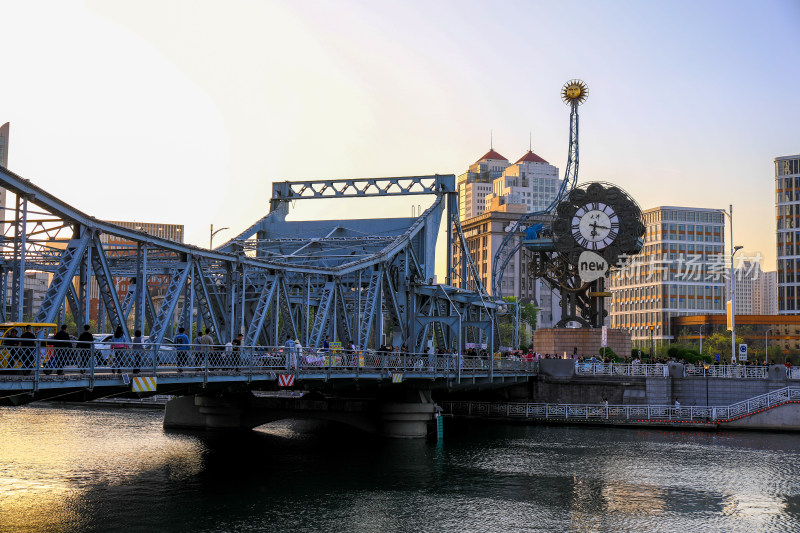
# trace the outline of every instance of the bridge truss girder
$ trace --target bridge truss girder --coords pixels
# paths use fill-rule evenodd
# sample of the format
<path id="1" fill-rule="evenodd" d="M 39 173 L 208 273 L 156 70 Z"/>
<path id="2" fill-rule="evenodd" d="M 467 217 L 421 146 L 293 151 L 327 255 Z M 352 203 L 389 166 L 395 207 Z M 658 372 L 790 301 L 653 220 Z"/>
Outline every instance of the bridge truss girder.
<path id="1" fill-rule="evenodd" d="M 0 167 L 0 185 L 16 197 L 12 214 L 5 213 L 0 251 L 0 274 L 4 288 L 12 286 L 11 306 L 3 305 L 3 319 L 22 318 L 27 299 L 22 288 L 26 272 L 46 272 L 51 278 L 40 307 L 26 318 L 55 323 L 68 308 L 79 323 L 88 321 L 92 296 L 97 296 L 112 328 L 122 325 L 127 339 L 135 327 L 159 344 L 181 326 L 192 332 L 193 326 L 210 329 L 217 344 L 230 341 L 242 332 L 246 344 L 281 345 L 288 336 L 307 346 L 321 346 L 325 338 L 366 347 L 405 344 L 409 350 L 425 350 L 430 339 L 437 348 L 459 349 L 468 338 L 494 345 L 492 324 L 498 304 L 488 296 L 469 257 L 459 223 L 454 175 L 315 182 L 287 182 L 276 184 L 269 213 L 236 238 L 213 251 L 171 241 L 95 219 L 66 204 L 12 172 Z M 421 216 L 413 218 L 286 222 L 290 200 L 313 198 L 383 196 L 431 193 L 435 201 Z M 434 284 L 435 247 L 442 219 L 447 225 L 448 251 L 446 285 Z M 155 297 L 153 286 L 165 288 Z M 465 258 L 454 265 L 453 257 Z"/>

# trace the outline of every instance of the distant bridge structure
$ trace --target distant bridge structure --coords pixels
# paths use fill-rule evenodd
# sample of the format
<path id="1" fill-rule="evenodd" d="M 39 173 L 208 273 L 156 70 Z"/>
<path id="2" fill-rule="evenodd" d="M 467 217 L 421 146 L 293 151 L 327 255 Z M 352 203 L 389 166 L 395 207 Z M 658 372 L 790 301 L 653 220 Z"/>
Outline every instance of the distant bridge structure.
<path id="1" fill-rule="evenodd" d="M 274 183 L 269 213 L 232 240 L 212 250 L 168 240 L 91 217 L 7 169 L 0 167 L 0 186 L 14 194 L 4 213 L 3 238 L 0 244 L 0 284 L 5 294 L 10 294 L 10 306 L 0 306 L 0 320 L 54 323 L 69 309 L 77 324 L 89 323 L 90 291 L 95 282 L 104 311 L 113 329 L 121 325 L 128 340 L 129 326 L 149 333 L 149 343 L 157 346 L 177 328 L 208 327 L 216 344 L 224 344 L 243 332 L 245 345 L 279 346 L 287 338 L 300 339 L 304 346 L 321 346 L 325 339 L 353 342 L 361 348 L 376 348 L 382 344 L 405 345 L 410 352 L 426 352 L 430 346 L 459 352 L 466 342 L 485 344 L 490 354 L 494 349 L 498 305 L 483 288 L 460 228 L 455 175 L 283 182 Z M 286 221 L 291 201 L 324 198 L 366 198 L 433 194 L 433 204 L 418 217 L 377 219 Z M 52 275 L 46 294 L 34 317 L 23 317 L 25 272 L 46 272 Z M 447 262 L 444 284 L 434 283 L 435 247 L 443 218 L 446 226 Z M 147 282 L 156 276 L 169 281 L 160 302 L 151 295 Z M 118 279 L 135 280 L 124 293 L 118 292 Z"/>

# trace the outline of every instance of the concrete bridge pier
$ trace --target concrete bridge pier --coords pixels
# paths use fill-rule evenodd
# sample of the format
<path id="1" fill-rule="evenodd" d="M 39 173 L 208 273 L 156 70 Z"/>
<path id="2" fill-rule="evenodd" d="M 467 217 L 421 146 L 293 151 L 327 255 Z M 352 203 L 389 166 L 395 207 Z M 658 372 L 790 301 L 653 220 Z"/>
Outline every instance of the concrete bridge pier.
<path id="1" fill-rule="evenodd" d="M 228 394 L 216 396 L 206 395 L 187 395 L 171 400 L 166 406 L 163 427 L 173 429 L 246 430 L 271 422 L 284 419 L 304 419 L 332 421 L 352 426 L 366 432 L 392 438 L 425 438 L 428 434 L 429 424 L 434 420 L 435 406 L 428 391 L 410 390 L 400 397 L 371 399 L 348 399 L 313 397 L 309 398 L 257 397 L 250 393 Z"/>

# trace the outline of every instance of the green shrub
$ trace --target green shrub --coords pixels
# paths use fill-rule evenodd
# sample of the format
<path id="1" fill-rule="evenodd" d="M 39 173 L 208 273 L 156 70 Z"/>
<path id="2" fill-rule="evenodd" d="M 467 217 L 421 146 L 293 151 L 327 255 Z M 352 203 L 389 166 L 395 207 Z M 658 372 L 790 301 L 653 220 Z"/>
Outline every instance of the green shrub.
<path id="1" fill-rule="evenodd" d="M 617 359 L 618 357 L 616 353 L 610 348 L 606 347 L 607 348 L 600 348 L 598 352 L 598 354 L 602 357 L 600 358 L 608 357 L 613 361 Z"/>

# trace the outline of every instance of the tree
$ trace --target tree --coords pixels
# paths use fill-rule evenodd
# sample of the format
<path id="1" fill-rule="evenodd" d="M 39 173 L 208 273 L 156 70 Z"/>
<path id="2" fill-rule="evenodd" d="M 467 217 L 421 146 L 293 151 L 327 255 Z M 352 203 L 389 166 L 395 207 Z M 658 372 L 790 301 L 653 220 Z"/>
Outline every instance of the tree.
<path id="1" fill-rule="evenodd" d="M 715 358 L 716 354 L 720 354 L 720 359 L 730 361 L 732 348 L 731 345 L 731 332 L 729 331 L 724 332 L 726 333 L 716 332 L 704 339 L 704 352 L 714 358 Z M 737 346 L 742 343 L 744 343 L 744 339 L 737 334 L 735 343 Z"/>

